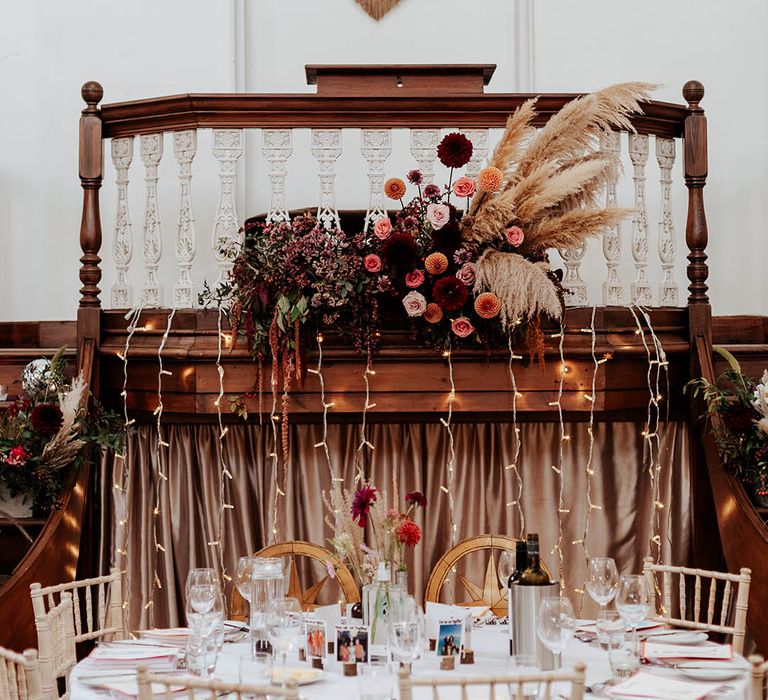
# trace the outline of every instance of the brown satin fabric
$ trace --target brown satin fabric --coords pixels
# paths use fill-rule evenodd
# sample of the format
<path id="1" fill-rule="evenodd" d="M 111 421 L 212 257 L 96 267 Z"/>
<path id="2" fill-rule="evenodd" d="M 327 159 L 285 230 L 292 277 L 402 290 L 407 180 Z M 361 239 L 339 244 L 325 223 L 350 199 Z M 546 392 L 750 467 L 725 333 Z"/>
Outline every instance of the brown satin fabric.
<path id="1" fill-rule="evenodd" d="M 142 426 L 129 437 L 127 458 L 103 464 L 101 477 L 106 485 L 120 483 L 121 469 L 127 469 L 127 492 L 104 488 L 102 534 L 112 531 L 111 548 L 103 546 L 103 566 L 118 548 L 127 550 L 126 583 L 131 628 L 183 624 L 183 589 L 187 571 L 192 567 L 219 565 L 219 547 L 207 545 L 216 539 L 221 471 L 218 428 L 212 425 L 170 425 L 163 429 L 169 446 L 159 516 L 152 515 L 159 481 L 154 427 Z M 591 501 L 603 508 L 592 512 L 587 545 L 592 556 L 614 556 L 622 573 L 639 572 L 649 549 L 652 502 L 649 477 L 643 461 L 645 445 L 639 423 L 596 423 Z M 449 502 L 440 485 L 447 485 L 448 439 L 442 424 L 374 424 L 366 431 L 376 450 L 365 450 L 363 465 L 367 477 L 380 489 L 391 492 L 393 469 L 399 482 L 399 505 L 407 491 L 420 490 L 428 496 L 429 506 L 415 518 L 423 527 L 423 541 L 410 556 L 409 589 L 420 598 L 432 567 L 450 545 Z M 521 536 L 517 508 L 506 504 L 516 500 L 517 488 L 512 471 L 505 468 L 514 458 L 513 429 L 510 423 L 454 424 L 456 459 L 453 489 L 458 540 L 486 532 Z M 239 555 L 256 551 L 270 542 L 274 480 L 271 463 L 271 432 L 268 425 L 232 425 L 221 444 L 233 480 L 225 479 L 225 500 L 236 507 L 224 513 L 223 551 L 227 572 L 232 575 Z M 329 489 L 330 477 L 323 450 L 313 446 L 323 438 L 321 425 L 293 425 L 287 496 L 280 499 L 278 526 L 281 539 L 302 539 L 325 545 L 331 533 L 325 525 L 321 492 Z M 558 479 L 552 467 L 558 460 L 559 425 L 550 423 L 521 424 L 521 471 L 526 530 L 539 532 L 544 556 L 553 572 L 559 569 L 558 557 L 549 553 L 557 541 Z M 662 560 L 682 564 L 689 562 L 690 536 L 690 492 L 686 425 L 673 422 L 662 427 L 660 494 L 665 507 L 660 513 Z M 584 549 L 573 541 L 582 539 L 586 512 L 586 468 L 589 435 L 587 423 L 566 424 L 570 440 L 563 442 L 564 509 L 562 543 L 566 588 L 578 605 L 585 571 Z M 328 443 L 332 459 L 347 486 L 353 483 L 356 451 L 360 440 L 360 425 L 328 425 Z M 482 585 L 485 563 L 479 558 L 469 564 L 467 576 Z M 586 597 L 582 614 L 594 613 L 595 605 Z M 157 538 L 165 553 L 155 548 L 152 521 L 156 520 Z M 162 588 L 152 587 L 155 565 Z M 119 526 L 127 513 L 127 526 Z"/>

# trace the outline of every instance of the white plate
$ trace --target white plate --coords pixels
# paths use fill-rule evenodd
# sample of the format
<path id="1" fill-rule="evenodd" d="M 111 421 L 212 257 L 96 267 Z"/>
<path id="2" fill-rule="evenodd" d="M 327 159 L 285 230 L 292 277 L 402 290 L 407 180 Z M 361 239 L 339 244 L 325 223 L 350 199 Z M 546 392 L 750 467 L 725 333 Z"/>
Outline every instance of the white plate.
<path id="1" fill-rule="evenodd" d="M 294 681 L 299 685 L 306 685 L 314 683 L 320 680 L 325 673 L 319 669 L 295 667 L 287 669 L 286 678 L 287 681 Z M 281 685 L 282 681 L 283 668 L 273 668 L 273 672 L 272 683 Z"/>
<path id="2" fill-rule="evenodd" d="M 665 635 L 660 635 L 652 637 L 653 643 L 661 644 L 696 645 L 705 642 L 708 638 L 707 634 L 703 632 L 694 632 L 680 631 Z"/>
<path id="3" fill-rule="evenodd" d="M 704 681 L 726 681 L 737 677 L 743 674 L 746 670 L 733 666 L 721 668 L 677 668 L 681 673 L 692 679 Z"/>

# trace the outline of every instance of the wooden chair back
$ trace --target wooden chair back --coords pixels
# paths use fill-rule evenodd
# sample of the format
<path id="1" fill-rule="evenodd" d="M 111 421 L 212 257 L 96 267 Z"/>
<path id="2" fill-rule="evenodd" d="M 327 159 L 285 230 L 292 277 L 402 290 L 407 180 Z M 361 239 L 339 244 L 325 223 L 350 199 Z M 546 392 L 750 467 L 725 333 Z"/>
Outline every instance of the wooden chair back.
<path id="1" fill-rule="evenodd" d="M 532 685 L 536 685 L 538 692 L 537 697 L 543 700 L 554 700 L 560 698 L 568 698 L 572 700 L 582 700 L 585 692 L 585 674 L 586 666 L 580 662 L 574 665 L 573 670 L 561 670 L 488 677 L 463 677 L 417 678 L 411 676 L 410 671 L 406 668 L 400 669 L 399 682 L 399 700 L 413 700 L 413 688 L 432 688 L 432 700 L 440 700 L 440 688 L 461 689 L 461 698 L 465 699 L 473 694 L 493 698 L 498 695 L 521 700 L 529 696 L 526 692 Z M 570 684 L 569 692 L 566 696 L 561 684 Z"/>
<path id="2" fill-rule="evenodd" d="M 738 575 L 677 566 L 654 564 L 651 557 L 646 557 L 644 565 L 644 572 L 651 595 L 651 614 L 662 622 L 679 627 L 723 634 L 731 637 L 733 648 L 739 654 L 743 653 L 751 576 L 751 570 L 743 567 Z M 693 606 L 688 605 L 688 586 L 691 581 L 693 585 Z M 702 610 L 703 589 L 707 599 L 706 610 Z M 735 599 L 735 611 L 731 615 L 731 607 Z M 676 605 L 680 614 L 673 615 Z"/>
<path id="3" fill-rule="evenodd" d="M 448 601 L 460 605 L 484 606 L 491 609 L 496 616 L 505 616 L 507 612 L 507 590 L 499 582 L 496 568 L 498 553 L 504 550 L 510 551 L 514 558 L 516 539 L 502 535 L 484 534 L 462 540 L 443 555 L 432 570 L 427 583 L 424 599 L 429 602 L 440 602 L 442 590 L 449 576 L 460 560 L 475 552 L 488 551 L 489 555 L 483 581 L 479 584 L 472 581 L 465 575 L 460 575 L 459 580 L 471 599 L 466 601 Z"/>
<path id="4" fill-rule="evenodd" d="M 38 655 L 43 698 L 50 700 L 69 698 L 69 673 L 76 663 L 75 640 L 72 607 L 72 594 L 68 591 L 62 591 L 59 603 L 54 604 L 47 612 L 35 616 L 35 624 L 38 636 Z M 64 683 L 64 694 L 59 693 L 58 679 L 62 678 Z"/>
<path id="5" fill-rule="evenodd" d="M 297 685 L 290 681 L 285 688 L 268 685 L 255 685 L 227 682 L 216 679 L 207 679 L 188 676 L 174 676 L 166 674 L 154 674 L 148 671 L 146 667 L 140 667 L 137 674 L 138 692 L 138 700 L 152 700 L 159 697 L 189 698 L 189 700 L 214 700 L 223 695 L 236 700 L 244 700 L 244 698 L 255 698 L 259 700 L 270 698 L 284 698 L 288 700 L 298 700 L 299 696 Z"/>
<path id="6" fill-rule="evenodd" d="M 33 609 L 36 618 L 46 613 L 46 604 L 49 610 L 55 605 L 57 595 L 60 600 L 64 592 L 69 592 L 72 596 L 75 643 L 91 640 L 104 639 L 120 639 L 125 637 L 125 631 L 122 588 L 122 575 L 120 569 L 112 568 L 109 575 L 76 581 L 43 588 L 39 583 L 33 583 L 30 587 Z M 94 608 L 94 590 L 97 603 Z"/>
<path id="7" fill-rule="evenodd" d="M 761 655 L 753 655 L 748 658 L 751 666 L 751 678 L 749 700 L 764 700 L 768 699 L 768 689 L 766 681 L 768 680 L 768 664 Z"/>
<path id="8" fill-rule="evenodd" d="M 37 649 L 27 649 L 21 654 L 0 647 L 0 698 L 7 700 L 48 700 L 43 696 Z"/>
<path id="9" fill-rule="evenodd" d="M 319 581 L 308 586 L 302 586 L 296 559 L 305 558 L 316 561 L 322 562 L 324 566 L 333 566 L 335 578 L 344 601 L 348 603 L 354 603 L 360 601 L 360 593 L 351 572 L 338 558 L 335 554 L 325 547 L 305 541 L 289 541 L 268 546 L 257 552 L 255 556 L 264 557 L 280 557 L 289 559 L 286 595 L 297 598 L 301 603 L 304 610 L 312 610 L 316 605 L 317 597 L 329 579 L 330 574 L 324 575 Z M 233 587 L 231 603 L 231 619 L 243 621 L 247 620 L 248 605 L 237 589 Z"/>

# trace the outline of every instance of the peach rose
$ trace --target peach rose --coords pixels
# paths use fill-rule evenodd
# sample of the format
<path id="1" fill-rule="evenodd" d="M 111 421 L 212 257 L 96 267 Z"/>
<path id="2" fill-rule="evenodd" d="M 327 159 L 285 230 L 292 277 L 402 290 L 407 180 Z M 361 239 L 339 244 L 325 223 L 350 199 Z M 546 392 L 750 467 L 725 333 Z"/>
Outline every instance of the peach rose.
<path id="1" fill-rule="evenodd" d="M 443 312 L 441 308 L 438 304 L 434 303 L 428 303 L 423 316 L 426 321 L 432 324 L 438 323 L 443 317 Z"/>
<path id="2" fill-rule="evenodd" d="M 388 217 L 380 217 L 374 224 L 374 233 L 379 239 L 384 240 L 389 236 L 393 229 L 391 222 Z"/>
<path id="3" fill-rule="evenodd" d="M 476 267 L 474 263 L 466 262 L 456 273 L 456 277 L 467 286 L 471 287 L 474 285 L 476 277 Z"/>
<path id="4" fill-rule="evenodd" d="M 515 247 L 519 246 L 523 243 L 525 236 L 523 231 L 520 227 L 516 226 L 510 226 L 506 231 L 506 238 L 509 244 Z"/>
<path id="5" fill-rule="evenodd" d="M 448 268 L 448 260 L 444 253 L 434 252 L 427 256 L 424 262 L 426 270 L 429 274 L 436 275 L 443 273 Z"/>
<path id="6" fill-rule="evenodd" d="M 453 192 L 459 197 L 470 197 L 474 195 L 476 188 L 475 182 L 471 178 L 464 176 L 453 182 Z"/>
<path id="7" fill-rule="evenodd" d="M 451 324 L 451 329 L 454 334 L 460 338 L 464 338 L 470 335 L 475 330 L 469 319 L 465 317 L 460 317 L 453 320 Z"/>
<path id="8" fill-rule="evenodd" d="M 412 317 L 417 317 L 423 315 L 427 307 L 426 299 L 422 294 L 416 291 L 411 291 L 403 298 L 402 302 L 408 315 Z"/>
<path id="9" fill-rule="evenodd" d="M 364 259 L 364 264 L 365 268 L 368 272 L 375 273 L 381 271 L 382 267 L 382 263 L 381 259 L 378 255 L 374 254 L 367 254 Z"/>
<path id="10" fill-rule="evenodd" d="M 431 203 L 427 207 L 427 219 L 432 225 L 433 229 L 438 230 L 445 226 L 448 222 L 450 218 L 450 209 L 448 205 L 444 204 Z"/>
<path id="11" fill-rule="evenodd" d="M 405 279 L 406 286 L 410 288 L 417 288 L 422 285 L 425 279 L 425 274 L 420 268 L 406 274 Z"/>

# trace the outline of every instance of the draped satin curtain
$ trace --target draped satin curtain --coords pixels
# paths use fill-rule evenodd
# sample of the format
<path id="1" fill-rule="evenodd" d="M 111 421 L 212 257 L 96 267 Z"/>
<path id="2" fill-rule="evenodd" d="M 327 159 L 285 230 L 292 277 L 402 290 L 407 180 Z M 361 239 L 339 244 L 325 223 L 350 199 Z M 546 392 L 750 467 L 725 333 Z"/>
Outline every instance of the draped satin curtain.
<path id="1" fill-rule="evenodd" d="M 164 437 L 170 445 L 161 464 L 158 455 L 155 427 L 141 426 L 129 436 L 126 458 L 102 464 L 103 490 L 102 516 L 103 566 L 113 559 L 125 567 L 131 628 L 183 624 L 183 586 L 190 567 L 219 566 L 220 555 L 230 576 L 240 555 L 254 552 L 272 541 L 275 477 L 270 456 L 273 448 L 270 425 L 232 425 L 222 441 L 215 425 L 165 425 Z M 559 533 L 560 485 L 556 471 L 561 443 L 558 423 L 520 423 L 521 452 L 517 463 L 523 483 L 521 504 L 527 531 L 539 532 L 545 559 L 556 573 L 560 557 L 550 549 L 561 540 L 566 590 L 578 601 L 585 571 L 584 539 L 589 438 L 588 423 L 566 423 L 562 465 L 563 493 L 562 538 Z M 594 425 L 591 500 L 598 507 L 592 511 L 586 542 L 591 555 L 613 556 L 622 572 L 639 571 L 651 545 L 654 499 L 641 423 L 614 422 Z M 400 504 L 407 491 L 422 490 L 430 502 L 415 518 L 423 527 L 423 541 L 414 551 L 409 574 L 411 592 L 421 595 L 432 567 L 451 544 L 450 521 L 447 495 L 449 446 L 447 431 L 440 423 L 369 424 L 366 434 L 376 449 L 363 451 L 365 475 L 381 489 L 391 492 L 393 473 L 398 483 Z M 456 540 L 483 533 L 520 535 L 520 514 L 517 503 L 518 483 L 511 465 L 514 454 L 513 426 L 509 423 L 454 424 L 455 472 L 451 488 L 455 502 Z M 277 540 L 302 539 L 325 545 L 331 534 L 326 525 L 321 493 L 330 488 L 330 474 L 323 449 L 314 446 L 322 440 L 322 425 L 291 425 L 286 497 L 278 497 Z M 657 513 L 662 560 L 683 564 L 688 562 L 690 538 L 690 491 L 685 423 L 669 423 L 660 428 L 658 499 L 665 506 Z M 347 486 L 353 483 L 360 425 L 329 425 L 327 439 L 333 463 Z M 233 477 L 224 479 L 224 502 L 235 507 L 224 511 L 221 538 L 218 529 L 223 460 Z M 484 569 L 466 574 L 482 585 Z M 154 512 L 159 494 L 159 513 Z"/>

